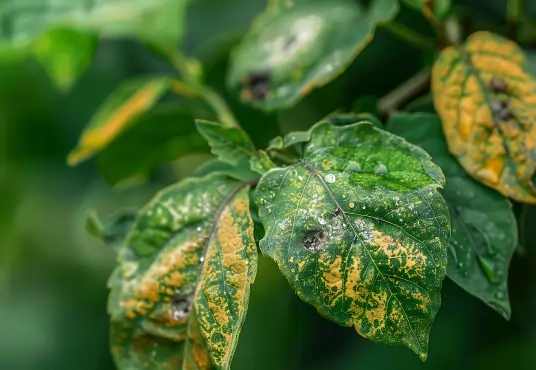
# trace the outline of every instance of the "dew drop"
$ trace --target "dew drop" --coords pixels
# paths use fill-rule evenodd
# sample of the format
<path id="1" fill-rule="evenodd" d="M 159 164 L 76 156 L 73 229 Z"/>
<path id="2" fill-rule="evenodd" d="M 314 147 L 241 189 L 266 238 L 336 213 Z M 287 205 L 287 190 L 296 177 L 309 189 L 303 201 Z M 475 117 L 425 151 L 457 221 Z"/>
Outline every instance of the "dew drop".
<path id="1" fill-rule="evenodd" d="M 201 227 L 197 227 L 196 231 L 197 229 L 197 232 L 201 232 L 202 231 Z"/>
<path id="2" fill-rule="evenodd" d="M 335 183 L 336 181 L 336 179 L 334 175 L 333 174 L 329 174 L 324 177 L 324 178 L 327 183 Z"/>
<path id="3" fill-rule="evenodd" d="M 326 224 L 326 220 L 324 218 L 320 217 L 317 219 L 318 221 L 321 225 L 325 225 Z"/>
<path id="4" fill-rule="evenodd" d="M 346 168 L 345 167 L 345 171 L 354 172 L 361 172 L 362 170 L 360 164 L 355 161 L 350 161 Z"/>
<path id="5" fill-rule="evenodd" d="M 204 256 L 200 257 L 199 261 L 202 262 L 204 262 L 204 257 L 202 257 Z"/>
<path id="6" fill-rule="evenodd" d="M 384 175 L 388 174 L 388 170 L 386 166 L 383 163 L 379 162 L 375 169 L 374 173 L 376 174 L 374 175 Z"/>
<path id="7" fill-rule="evenodd" d="M 355 206 L 354 202 L 350 202 L 349 204 L 349 208 L 354 208 Z"/>
<path id="8" fill-rule="evenodd" d="M 505 295 L 504 292 L 496 292 L 495 294 L 495 298 L 501 300 L 505 299 Z"/>
<path id="9" fill-rule="evenodd" d="M 457 267 L 460 269 L 464 268 L 464 263 L 463 262 L 459 262 Z"/>

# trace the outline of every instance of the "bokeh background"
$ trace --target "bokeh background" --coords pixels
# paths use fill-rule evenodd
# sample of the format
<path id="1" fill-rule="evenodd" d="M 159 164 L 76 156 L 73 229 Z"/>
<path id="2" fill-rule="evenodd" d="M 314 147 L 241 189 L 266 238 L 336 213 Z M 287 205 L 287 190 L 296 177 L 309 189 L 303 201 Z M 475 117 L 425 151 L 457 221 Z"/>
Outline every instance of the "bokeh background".
<path id="1" fill-rule="evenodd" d="M 157 167 L 144 183 L 134 183 L 111 189 L 99 175 L 94 160 L 72 169 L 66 165 L 65 157 L 74 146 L 83 127 L 106 97 L 119 83 L 133 76 L 168 70 L 168 66 L 153 56 L 134 40 L 108 40 L 100 43 L 96 57 L 89 70 L 70 92 L 63 94 L 56 90 L 41 67 L 31 59 L 0 63 L 0 370 L 110 370 L 115 368 L 108 350 L 107 279 L 115 265 L 115 255 L 107 247 L 87 234 L 84 224 L 87 211 L 95 208 L 103 217 L 120 208 L 135 208 L 145 203 L 156 190 L 188 175 L 205 157 L 185 158 Z M 244 326 L 233 365 L 234 369 L 481 369 L 536 369 L 536 229 L 536 212 L 529 208 L 523 256 L 516 254 L 512 263 L 509 283 L 513 317 L 509 323 L 448 280 L 444 284 L 443 304 L 432 330 L 428 361 L 423 363 L 406 348 L 378 345 L 360 338 L 352 328 L 342 328 L 320 317 L 313 308 L 298 299 L 272 262 L 261 257 L 257 279 L 252 291 L 249 313 Z M 294 108 L 267 116 L 244 106 L 226 92 L 224 81 L 229 48 L 249 26 L 251 19 L 265 7 L 265 0 L 196 0 L 188 12 L 188 32 L 184 47 L 188 55 L 200 58 L 206 70 L 207 79 L 230 103 L 240 121 L 260 147 L 278 133 L 305 128 L 328 112 L 364 97 L 358 105 L 362 109 L 375 96 L 383 96 L 430 61 L 430 57 L 381 30 L 350 69 L 334 82 L 312 94 Z M 503 22 L 505 1 L 459 1 L 480 14 L 479 27 Z M 425 21 L 415 13 L 402 11 L 400 20 L 430 33 Z"/>

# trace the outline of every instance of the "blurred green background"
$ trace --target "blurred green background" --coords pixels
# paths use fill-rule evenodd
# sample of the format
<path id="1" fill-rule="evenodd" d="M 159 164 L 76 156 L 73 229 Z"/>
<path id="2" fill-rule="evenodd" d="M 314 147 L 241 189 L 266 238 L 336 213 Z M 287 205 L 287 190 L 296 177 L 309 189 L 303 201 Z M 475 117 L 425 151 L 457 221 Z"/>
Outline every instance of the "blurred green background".
<path id="1" fill-rule="evenodd" d="M 84 227 L 86 211 L 95 208 L 103 217 L 123 207 L 137 208 L 148 200 L 156 190 L 189 174 L 201 158 L 185 158 L 155 169 L 144 185 L 110 189 L 97 172 L 95 160 L 72 169 L 65 164 L 65 157 L 74 146 L 83 127 L 106 97 L 119 83 L 133 76 L 156 71 L 165 71 L 168 67 L 133 40 L 109 40 L 101 42 L 90 69 L 69 93 L 61 94 L 53 86 L 42 68 L 32 59 L 0 64 L 0 370 L 115 369 L 108 348 L 107 279 L 115 264 L 115 256 L 107 247 L 87 234 Z M 536 213 L 531 208 L 527 220 L 528 232 L 524 257 L 515 256 L 510 271 L 511 322 L 507 322 L 478 300 L 469 296 L 447 279 L 444 284 L 443 304 L 432 330 L 428 361 L 424 364 L 407 348 L 378 345 L 360 338 L 352 328 L 342 328 L 320 317 L 313 308 L 298 299 L 272 262 L 262 257 L 246 320 L 233 364 L 235 369 L 536 369 L 536 231 L 530 226 L 536 224 Z M 203 0 L 194 2 L 188 13 L 188 33 L 185 43 L 186 54 L 202 59 L 209 82 L 225 97 L 257 144 L 261 146 L 277 133 L 305 128 L 327 113 L 342 106 L 349 107 L 356 98 L 373 95 L 382 96 L 413 74 L 431 58 L 381 30 L 348 71 L 329 85 L 316 91 L 292 109 L 268 115 L 247 108 L 226 93 L 224 82 L 229 48 L 248 26 L 252 18 L 266 6 L 263 0 Z M 415 13 L 402 12 L 400 20 L 426 32 L 430 31 L 424 20 Z M 503 14 L 494 6 L 486 16 L 498 23 Z"/>

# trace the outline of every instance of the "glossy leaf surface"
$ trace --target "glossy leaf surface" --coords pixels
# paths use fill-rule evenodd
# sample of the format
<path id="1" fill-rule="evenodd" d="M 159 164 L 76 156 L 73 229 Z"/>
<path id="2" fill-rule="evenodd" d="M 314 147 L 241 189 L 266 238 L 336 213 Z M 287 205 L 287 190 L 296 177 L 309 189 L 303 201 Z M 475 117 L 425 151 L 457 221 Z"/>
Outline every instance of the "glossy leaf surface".
<path id="1" fill-rule="evenodd" d="M 446 177 L 446 184 L 442 192 L 450 211 L 452 227 L 452 235 L 449 244 L 448 265 L 447 276 L 471 294 L 477 297 L 508 319 L 511 311 L 509 302 L 507 281 L 509 264 L 517 245 L 517 224 L 510 202 L 499 193 L 482 185 L 465 173 L 454 157 L 449 154 L 439 119 L 435 114 L 396 114 L 390 121 L 388 126 L 390 131 L 425 149 L 442 169 Z"/>
<path id="2" fill-rule="evenodd" d="M 368 6 L 360 2 L 349 0 L 336 0 L 330 1 L 315 0 L 311 1 L 273 1 L 268 8 L 255 22 L 252 29 L 235 51 L 228 80 L 233 89 L 239 90 L 242 100 L 267 110 L 278 109 L 293 105 L 314 88 L 325 85 L 343 72 L 365 46 L 372 40 L 376 26 L 380 23 L 389 21 L 396 15 L 399 9 L 398 0 L 372 0 Z"/>
<path id="3" fill-rule="evenodd" d="M 382 343 L 407 345 L 424 360 L 427 356 L 428 334 L 441 302 L 441 283 L 446 273 L 447 245 L 450 233 L 448 210 L 437 189 L 443 185 L 444 179 L 440 170 L 423 150 L 366 122 L 340 127 L 322 121 L 313 127 L 308 134 L 310 141 L 304 146 L 304 161 L 291 166 L 271 170 L 262 177 L 256 191 L 256 201 L 266 233 L 260 244 L 261 252 L 275 260 L 291 285 L 302 299 L 316 307 L 322 315 L 344 326 L 353 326 L 363 337 Z"/>
<path id="4" fill-rule="evenodd" d="M 247 308 L 249 297 L 249 287 L 255 278 L 257 263 L 257 255 L 253 232 L 253 224 L 249 212 L 248 183 L 241 183 L 220 175 L 212 175 L 198 179 L 189 179 L 161 191 L 139 214 L 119 254 L 119 265 L 110 279 L 111 294 L 108 306 L 112 322 L 112 349 L 117 363 L 121 369 L 154 369 L 158 366 L 171 369 L 208 369 L 212 367 L 223 369 L 229 368 Z"/>
<path id="5" fill-rule="evenodd" d="M 497 190 L 504 195 L 521 202 L 536 203 L 536 193 L 533 182 L 536 169 L 536 126 L 533 122 L 536 118 L 536 81 L 532 75 L 522 50 L 513 42 L 488 32 L 477 32 L 468 38 L 463 47 L 449 47 L 440 54 L 433 68 L 432 81 L 435 108 L 441 118 L 449 149 L 469 174 L 484 184 Z"/>
<path id="6" fill-rule="evenodd" d="M 124 131 L 143 113 L 153 106 L 156 102 L 167 90 L 171 84 L 171 80 L 167 77 L 146 77 L 133 80 L 131 80 L 118 87 L 106 100 L 96 113 L 80 137 L 78 145 L 68 156 L 68 164 L 75 165 L 89 158 L 105 147 L 117 136 Z"/>

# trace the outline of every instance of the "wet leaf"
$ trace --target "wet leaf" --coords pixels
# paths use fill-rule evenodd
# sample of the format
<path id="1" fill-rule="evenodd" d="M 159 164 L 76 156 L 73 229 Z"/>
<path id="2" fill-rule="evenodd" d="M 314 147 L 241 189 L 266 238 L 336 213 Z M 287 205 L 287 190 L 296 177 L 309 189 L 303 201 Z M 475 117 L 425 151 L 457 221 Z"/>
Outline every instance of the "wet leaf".
<path id="1" fill-rule="evenodd" d="M 275 260 L 291 285 L 302 299 L 316 307 L 321 314 L 341 325 L 354 327 L 364 337 L 380 343 L 407 345 L 424 360 L 427 356 L 428 334 L 441 302 L 441 284 L 446 274 L 447 247 L 450 231 L 448 210 L 438 191 L 444 181 L 441 171 L 423 150 L 366 122 L 340 127 L 322 121 L 309 131 L 310 141 L 304 146 L 304 161 L 291 166 L 271 170 L 262 177 L 256 191 L 256 199 L 267 234 L 260 243 L 261 252 Z"/>
<path id="2" fill-rule="evenodd" d="M 227 162 L 233 165 L 244 164 L 249 168 L 249 160 L 255 153 L 255 149 L 253 144 L 245 132 L 240 129 L 233 127 L 228 127 L 220 123 L 200 120 L 196 120 L 196 125 L 198 130 L 208 142 L 212 149 L 212 153 L 218 156 L 222 161 Z"/>
<path id="3" fill-rule="evenodd" d="M 153 0 L 148 2 L 140 0 L 107 0 L 90 2 L 78 0 L 61 0 L 52 2 L 28 0 L 7 0 L 0 3 L 0 43 L 9 43 L 13 45 L 24 45 L 43 33 L 54 27 L 59 27 L 91 32 L 97 32 L 107 36 L 133 36 L 152 40 L 163 41 L 176 44 L 183 36 L 187 0 Z"/>
<path id="4" fill-rule="evenodd" d="M 388 122 L 390 131 L 425 149 L 436 163 L 441 166 L 446 178 L 446 184 L 442 193 L 448 205 L 451 217 L 452 233 L 449 246 L 447 275 L 462 288 L 483 301 L 509 320 L 511 311 L 509 302 L 507 282 L 509 264 L 517 245 L 517 228 L 516 219 L 509 201 L 497 192 L 482 185 L 465 173 L 454 157 L 449 154 L 439 119 L 435 114 L 397 114 Z"/>
<path id="5" fill-rule="evenodd" d="M 106 100 L 96 113 L 80 137 L 78 145 L 68 156 L 68 163 L 71 165 L 76 165 L 92 156 L 104 148 L 116 137 L 123 131 L 127 129 L 140 115 L 152 107 L 159 98 L 164 94 L 171 84 L 170 78 L 166 77 L 145 77 L 129 81 L 118 87 Z"/>
<path id="6" fill-rule="evenodd" d="M 266 11 L 257 18 L 250 32 L 234 52 L 228 83 L 234 89 L 239 90 L 242 100 L 267 110 L 279 109 L 293 105 L 314 88 L 325 85 L 343 72 L 359 53 L 372 39 L 377 25 L 390 20 L 397 14 L 399 7 L 398 0 L 372 0 L 369 6 L 353 0 L 335 0 L 327 2 L 322 0 L 306 1 L 273 1 Z"/>
<path id="7" fill-rule="evenodd" d="M 452 0 L 402 0 L 405 4 L 413 8 L 422 12 L 430 11 L 431 10 L 435 16 L 441 19 L 445 17 L 452 5 Z"/>
<path id="8" fill-rule="evenodd" d="M 157 107 L 146 113 L 134 122 L 99 153 L 99 170 L 109 184 L 114 185 L 123 180 L 134 175 L 146 172 L 158 163 L 167 162 L 188 154 L 197 153 L 209 153 L 209 148 L 205 140 L 197 131 L 194 119 L 209 115 L 210 112 L 199 111 L 190 105 L 178 106 L 174 104 Z"/>
<path id="9" fill-rule="evenodd" d="M 38 38 L 32 45 L 32 50 L 37 59 L 45 69 L 56 86 L 62 90 L 67 90 L 72 87 L 77 80 L 91 63 L 97 44 L 97 39 L 96 35 L 65 28 L 57 28 L 49 31 Z"/>
<path id="10" fill-rule="evenodd" d="M 229 369 L 239 333 L 247 311 L 250 285 L 256 276 L 257 254 L 249 208 L 248 184 L 215 174 L 203 178 L 189 179 L 165 189 L 141 210 L 119 254 L 119 263 L 110 280 L 111 294 L 108 307 L 112 322 L 112 349 L 116 362 L 121 369 L 154 369 L 156 364 L 167 369 L 210 369 L 210 358 L 217 369 Z"/>
<path id="11" fill-rule="evenodd" d="M 536 193 L 532 179 L 536 171 L 536 127 L 533 123 L 536 117 L 536 81 L 531 75 L 523 52 L 515 43 L 488 32 L 477 32 L 468 38 L 463 47 L 449 47 L 440 54 L 433 68 L 432 81 L 435 108 L 441 118 L 449 149 L 468 173 L 479 181 L 520 202 L 536 203 Z"/>

